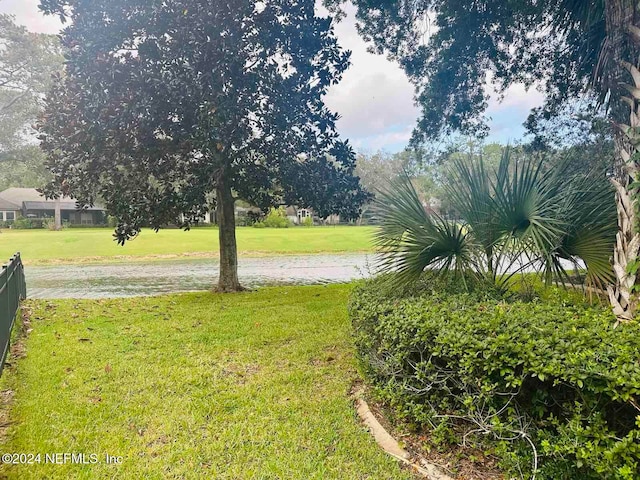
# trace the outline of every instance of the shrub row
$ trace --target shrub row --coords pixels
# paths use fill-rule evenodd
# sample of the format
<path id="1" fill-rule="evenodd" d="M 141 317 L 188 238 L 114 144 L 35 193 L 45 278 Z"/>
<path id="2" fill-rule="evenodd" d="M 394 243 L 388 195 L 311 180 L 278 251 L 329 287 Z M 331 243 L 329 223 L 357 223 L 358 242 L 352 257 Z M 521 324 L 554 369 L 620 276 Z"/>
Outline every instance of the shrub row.
<path id="1" fill-rule="evenodd" d="M 44 220 L 40 219 L 33 219 L 21 217 L 16 219 L 13 223 L 11 228 L 18 229 L 40 229 L 45 228 Z"/>
<path id="2" fill-rule="evenodd" d="M 502 467 L 517 477 L 529 478 L 535 471 L 537 479 L 640 479 L 640 326 L 636 324 L 621 325 L 613 329 L 614 319 L 607 306 L 591 306 L 572 298 L 560 289 L 540 300 L 526 301 L 516 298 L 504 299 L 499 293 L 481 286 L 463 294 L 454 282 L 426 278 L 411 291 L 389 290 L 389 283 L 379 279 L 366 282 L 355 290 L 350 303 L 350 315 L 355 331 L 357 348 L 365 374 L 377 394 L 406 425 L 430 431 L 434 442 L 473 442 L 499 455 Z"/>

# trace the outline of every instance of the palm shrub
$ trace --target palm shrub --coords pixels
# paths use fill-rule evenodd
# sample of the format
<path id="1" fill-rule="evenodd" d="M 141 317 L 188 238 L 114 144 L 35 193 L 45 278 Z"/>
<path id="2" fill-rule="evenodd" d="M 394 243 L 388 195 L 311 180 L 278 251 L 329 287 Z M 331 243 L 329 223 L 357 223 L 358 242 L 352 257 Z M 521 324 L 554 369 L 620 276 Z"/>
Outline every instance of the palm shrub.
<path id="1" fill-rule="evenodd" d="M 568 163 L 546 165 L 542 159 L 524 157 L 515 159 L 511 149 L 506 148 L 496 169 L 487 168 L 482 159 L 457 160 L 447 173 L 444 189 L 456 218 L 448 218 L 426 211 L 407 174 L 403 174 L 392 180 L 386 188 L 377 195 L 376 208 L 381 224 L 376 236 L 376 244 L 381 255 L 381 271 L 395 273 L 392 277 L 397 285 L 408 285 L 417 280 L 425 269 L 452 273 L 464 284 L 469 277 L 480 277 L 504 289 L 516 275 L 530 269 L 539 271 L 548 284 L 555 278 L 568 279 L 567 263 L 577 271 L 584 265 L 586 284 L 608 284 L 613 278 L 610 259 L 617 229 L 613 187 L 609 183 L 604 172 L 594 171 L 586 175 L 571 173 Z"/>

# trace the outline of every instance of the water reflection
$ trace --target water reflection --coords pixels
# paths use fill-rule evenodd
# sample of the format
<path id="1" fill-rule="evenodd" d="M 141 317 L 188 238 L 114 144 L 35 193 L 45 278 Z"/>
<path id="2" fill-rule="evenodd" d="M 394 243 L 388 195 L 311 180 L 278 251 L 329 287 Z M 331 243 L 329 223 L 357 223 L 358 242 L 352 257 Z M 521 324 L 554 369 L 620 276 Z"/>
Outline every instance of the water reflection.
<path id="1" fill-rule="evenodd" d="M 101 265 L 65 265 L 36 267 L 29 266 L 25 268 L 29 298 L 93 298 L 126 297 L 203 290 L 209 289 L 217 282 L 218 264 L 216 259 L 185 259 L 177 261 L 163 261 L 140 263 Z M 369 276 L 372 269 L 373 256 L 364 254 L 318 255 L 244 258 L 239 259 L 239 277 L 244 286 L 251 287 L 274 285 L 303 285 L 345 282 Z"/>
<path id="2" fill-rule="evenodd" d="M 104 298 L 152 295 L 211 289 L 218 281 L 218 259 L 181 259 L 139 263 L 100 265 L 25 266 L 29 298 Z M 372 276 L 377 256 L 369 254 L 311 255 L 239 258 L 239 276 L 242 284 L 250 288 L 273 285 L 305 285 L 347 282 Z M 541 268 L 540 264 L 526 265 L 527 261 L 522 257 L 522 263 L 512 267 L 527 272 L 535 271 Z M 575 268 L 570 262 L 562 261 L 564 267 L 568 269 Z"/>

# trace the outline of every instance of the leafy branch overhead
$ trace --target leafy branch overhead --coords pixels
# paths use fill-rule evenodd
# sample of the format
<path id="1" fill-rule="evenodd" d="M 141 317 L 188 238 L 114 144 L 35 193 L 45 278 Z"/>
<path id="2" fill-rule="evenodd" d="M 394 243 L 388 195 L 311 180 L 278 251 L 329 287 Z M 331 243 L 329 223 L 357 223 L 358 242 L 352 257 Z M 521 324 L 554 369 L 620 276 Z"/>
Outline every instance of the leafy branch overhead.
<path id="1" fill-rule="evenodd" d="M 6 160 L 7 155 L 12 156 L 14 150 L 24 145 L 26 136 L 34 131 L 30 128 L 44 105 L 44 95 L 51 85 L 51 75 L 61 70 L 62 54 L 58 39 L 52 35 L 39 34 L 28 32 L 24 27 L 17 25 L 12 16 L 0 14 L 0 156 L 0 161 Z"/>
<path id="2" fill-rule="evenodd" d="M 418 142 L 460 130 L 466 133 L 488 134 L 486 112 L 490 95 L 495 94 L 499 97 L 510 85 L 521 83 L 528 87 L 540 86 L 548 99 L 542 115 L 555 114 L 561 107 L 590 91 L 602 101 L 611 100 L 615 115 L 619 120 L 624 112 L 616 97 L 607 96 L 611 90 L 617 90 L 622 80 L 626 81 L 626 73 L 617 59 L 632 58 L 632 45 L 624 40 L 629 33 L 615 30 L 624 26 L 625 18 L 611 18 L 608 26 L 605 20 L 605 4 L 611 4 L 609 17 L 624 15 L 624 2 L 609 1 L 553 0 L 474 1 L 458 0 L 355 0 L 359 31 L 365 39 L 372 41 L 377 52 L 387 54 L 401 65 L 417 89 L 416 98 L 423 111 L 413 138 Z M 345 3 L 340 0 L 325 0 L 325 4 L 335 10 Z M 485 87 L 489 82 L 497 88 L 495 93 Z"/>

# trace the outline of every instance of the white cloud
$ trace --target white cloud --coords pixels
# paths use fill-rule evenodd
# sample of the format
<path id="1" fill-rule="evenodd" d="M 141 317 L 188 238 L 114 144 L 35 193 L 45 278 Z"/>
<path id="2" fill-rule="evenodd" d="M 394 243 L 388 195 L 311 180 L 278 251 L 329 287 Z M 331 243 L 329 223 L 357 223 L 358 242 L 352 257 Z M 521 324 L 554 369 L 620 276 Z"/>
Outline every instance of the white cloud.
<path id="1" fill-rule="evenodd" d="M 385 150 L 393 152 L 403 150 L 410 140 L 413 130 L 414 125 L 411 124 L 400 131 L 382 133 L 371 136 L 357 137 L 352 139 L 353 146 L 356 150 L 366 152 L 372 152 L 380 150 Z"/>
<path id="2" fill-rule="evenodd" d="M 504 99 L 500 102 L 495 94 L 489 102 L 489 112 L 495 112 L 516 107 L 516 108 L 529 110 L 539 106 L 544 102 L 544 94 L 535 88 L 535 86 L 528 89 L 527 90 L 523 84 L 514 84 L 505 93 Z"/>
<path id="3" fill-rule="evenodd" d="M 355 26 L 355 10 L 350 4 L 346 9 L 348 17 L 336 25 L 336 33 L 341 46 L 352 52 L 351 60 L 352 64 L 339 84 L 332 87 L 326 98 L 327 105 L 342 116 L 338 124 L 338 130 L 343 137 L 350 139 L 354 146 L 361 149 L 374 150 L 382 148 L 392 148 L 396 150 L 402 144 L 406 144 L 420 112 L 413 102 L 413 88 L 403 71 L 395 64 L 381 55 L 376 55 L 367 51 L 367 45 L 360 37 Z"/>
<path id="4" fill-rule="evenodd" d="M 350 5 L 347 9 L 348 17 L 336 26 L 336 32 L 341 46 L 352 51 L 352 66 L 345 74 L 342 82 L 332 88 L 326 98 L 328 106 L 343 116 L 337 125 L 342 136 L 350 138 L 356 148 L 372 150 L 389 148 L 395 150 L 403 148 L 410 138 L 412 130 L 419 116 L 419 109 L 414 104 L 413 98 L 414 90 L 403 71 L 394 63 L 382 56 L 369 53 L 365 42 L 360 38 L 355 26 L 355 9 Z M 534 88 L 527 90 L 521 83 L 509 87 L 501 101 L 495 93 L 489 102 L 487 114 L 490 119 L 490 140 L 512 141 L 521 137 L 524 131 L 522 125 L 531 109 L 542 104 L 545 96 Z"/>
<path id="5" fill-rule="evenodd" d="M 62 27 L 60 20 L 54 16 L 45 16 L 38 8 L 39 0 L 0 0 L 0 13 L 7 13 L 15 16 L 17 24 L 25 25 L 30 31 L 42 33 L 49 33 L 54 34 L 59 32 Z"/>
<path id="6" fill-rule="evenodd" d="M 341 119 L 338 124 L 341 134 L 348 137 L 361 137 L 385 133 L 391 128 L 404 127 L 408 125 L 414 125 L 419 111 L 413 106 L 413 91 L 411 87 L 404 85 L 403 79 L 376 69 L 362 71 L 353 68 L 354 75 L 349 73 L 343 82 L 333 88 L 326 98 L 326 102 L 330 108 L 341 114 Z"/>
<path id="7" fill-rule="evenodd" d="M 514 84 L 505 93 L 504 97 L 501 102 L 494 94 L 489 102 L 489 106 L 487 111 L 487 115 L 490 119 L 490 132 L 489 141 L 499 141 L 503 143 L 513 143 L 518 141 L 525 133 L 523 123 L 528 116 L 532 108 L 540 106 L 544 103 L 545 96 L 535 86 L 528 89 L 522 84 Z"/>

